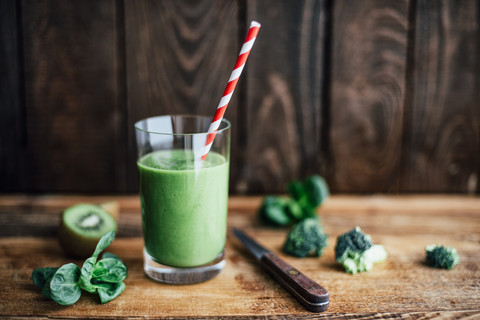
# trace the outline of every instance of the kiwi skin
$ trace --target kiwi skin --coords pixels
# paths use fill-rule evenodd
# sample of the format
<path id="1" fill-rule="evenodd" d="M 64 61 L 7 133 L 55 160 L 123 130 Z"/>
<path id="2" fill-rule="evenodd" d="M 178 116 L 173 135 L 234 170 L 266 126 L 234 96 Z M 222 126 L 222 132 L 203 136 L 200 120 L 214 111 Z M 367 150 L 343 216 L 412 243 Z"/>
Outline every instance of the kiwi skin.
<path id="1" fill-rule="evenodd" d="M 107 202 L 104 202 L 97 205 L 99 206 L 112 216 L 117 222 L 118 220 L 120 208 L 119 207 L 119 203 L 116 201 L 111 201 Z"/>
<path id="2" fill-rule="evenodd" d="M 101 237 L 96 238 L 86 237 L 73 231 L 66 226 L 64 222 L 63 216 L 64 212 L 62 212 L 61 220 L 58 232 L 58 237 L 60 245 L 66 255 L 75 258 L 85 258 L 90 257 L 93 253 L 100 238 Z M 115 223 L 115 231 L 117 230 L 118 226 L 115 219 L 113 219 Z"/>

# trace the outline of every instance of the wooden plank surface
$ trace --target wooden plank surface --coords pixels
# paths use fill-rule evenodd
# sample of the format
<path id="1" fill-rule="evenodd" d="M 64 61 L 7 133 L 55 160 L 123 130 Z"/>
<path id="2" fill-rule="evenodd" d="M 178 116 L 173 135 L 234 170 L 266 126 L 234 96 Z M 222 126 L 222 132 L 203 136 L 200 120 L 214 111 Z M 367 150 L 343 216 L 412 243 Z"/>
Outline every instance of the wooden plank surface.
<path id="1" fill-rule="evenodd" d="M 401 167 L 401 159 L 404 124 L 405 80 L 407 69 L 407 53 L 408 15 L 409 1 L 333 1 L 332 54 L 330 122 L 330 143 L 332 167 L 329 178 L 332 189 L 341 192 L 394 192 L 398 190 Z"/>
<path id="2" fill-rule="evenodd" d="M 247 190 L 252 193 L 273 192 L 285 192 L 285 186 L 288 181 L 301 178 L 313 173 L 319 173 L 322 162 L 322 123 L 324 80 L 325 34 L 326 19 L 328 15 L 326 1 L 307 0 L 290 2 L 266 1 L 249 1 L 247 7 L 247 20 L 257 20 L 263 23 L 248 63 L 246 73 L 247 81 L 246 114 L 246 144 L 244 173 L 242 177 Z"/>
<path id="3" fill-rule="evenodd" d="M 24 167 L 27 177 L 26 192 L 113 192 L 125 191 L 125 154 L 126 144 L 122 139 L 125 135 L 123 102 L 119 96 L 118 83 L 119 71 L 122 67 L 118 52 L 116 8 L 113 0 L 99 2 L 94 0 L 75 2 L 55 1 L 35 1 L 23 0 L 21 4 L 22 37 L 24 52 L 26 113 L 25 117 L 26 137 L 25 147 L 27 151 L 24 158 L 27 162 Z"/>
<path id="4" fill-rule="evenodd" d="M 413 192 L 453 192 L 474 193 L 480 191 L 480 83 L 478 79 L 480 68 L 478 61 L 480 54 L 480 21 L 478 13 L 480 9 L 480 1 L 450 1 L 416 1 L 414 31 L 412 69 L 409 80 L 411 98 L 407 118 L 409 130 L 406 130 L 405 167 L 401 189 Z"/>
<path id="5" fill-rule="evenodd" d="M 20 190 L 25 189 L 25 181 L 26 175 L 23 169 L 25 162 L 24 152 L 25 134 L 24 119 L 23 88 L 21 44 L 21 31 L 18 27 L 20 24 L 19 17 L 18 2 L 14 0 L 0 1 L 0 192 L 14 192 Z"/>
<path id="6" fill-rule="evenodd" d="M 250 21 L 256 19 L 262 23 L 262 28 L 226 115 L 233 122 L 230 190 L 236 194 L 284 192 L 285 182 L 315 173 L 325 175 L 333 191 L 354 193 L 381 192 L 387 193 L 408 192 L 480 193 L 480 91 L 479 0 L 446 1 L 410 0 L 392 1 L 304 0 L 285 2 L 266 0 L 231 1 L 211 0 L 192 1 L 188 0 L 22 1 L 2 0 L 0 6 L 0 192 L 51 192 L 121 193 L 137 191 L 136 152 L 133 124 L 142 118 L 162 113 L 194 113 L 210 115 L 217 105 Z"/>
<path id="7" fill-rule="evenodd" d="M 236 1 L 205 0 L 201 1 L 164 1 L 126 0 L 125 6 L 126 52 L 127 73 L 128 141 L 129 148 L 128 159 L 128 179 L 129 191 L 138 190 L 136 167 L 136 152 L 134 123 L 147 117 L 168 114 L 195 114 L 213 117 L 238 54 L 241 42 L 239 38 L 237 16 L 238 5 Z M 232 181 L 235 181 L 237 162 L 236 153 L 238 149 L 236 142 L 241 134 L 236 125 L 239 109 L 238 102 L 238 94 L 234 94 L 225 115 L 232 123 L 232 152 L 231 161 Z"/>
<path id="8" fill-rule="evenodd" d="M 480 197 L 440 196 L 332 196 L 319 211 L 329 237 L 329 244 L 322 257 L 301 259 L 284 255 L 280 251 L 287 229 L 266 228 L 256 218 L 256 210 L 262 198 L 232 197 L 229 203 L 229 226 L 242 228 L 291 264 L 329 290 L 331 298 L 327 313 L 313 314 L 306 311 L 259 267 L 242 246 L 229 233 L 226 252 L 227 266 L 217 278 L 202 284 L 179 286 L 157 284 L 145 278 L 142 267 L 142 240 L 140 236 L 140 206 L 138 197 L 32 196 L 0 196 L 0 302 L 0 316 L 21 318 L 143 318 L 260 318 L 283 319 L 290 318 L 311 319 L 316 318 L 427 319 L 480 318 L 480 268 Z M 29 278 L 35 267 L 60 265 L 72 261 L 63 255 L 56 241 L 55 234 L 59 212 L 66 206 L 81 202 L 98 202 L 119 199 L 121 207 L 119 236 L 109 248 L 123 259 L 129 268 L 126 290 L 118 299 L 100 306 L 93 296 L 85 295 L 72 307 L 62 307 L 42 297 Z M 334 238 L 359 224 L 376 242 L 384 245 L 389 254 L 388 260 L 375 266 L 371 272 L 354 275 L 345 274 L 333 259 Z M 431 269 L 424 264 L 424 246 L 433 243 L 442 243 L 457 248 L 462 262 L 452 270 Z M 51 233 L 44 233 L 33 225 L 49 228 Z M 8 232 L 12 229 L 17 229 L 16 234 Z"/>

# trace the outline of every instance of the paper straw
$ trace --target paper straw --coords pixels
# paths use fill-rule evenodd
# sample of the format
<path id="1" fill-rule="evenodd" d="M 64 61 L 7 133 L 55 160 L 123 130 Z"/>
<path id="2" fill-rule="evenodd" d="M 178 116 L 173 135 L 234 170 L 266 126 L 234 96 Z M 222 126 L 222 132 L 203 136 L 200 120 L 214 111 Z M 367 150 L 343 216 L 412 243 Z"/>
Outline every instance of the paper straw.
<path id="1" fill-rule="evenodd" d="M 222 120 L 227 107 L 234 91 L 239 78 L 243 70 L 244 66 L 252 48 L 261 25 L 257 21 L 252 21 L 236 62 L 216 111 L 209 128 L 205 145 L 202 151 L 201 159 L 205 160 L 215 138 L 218 129 Z"/>

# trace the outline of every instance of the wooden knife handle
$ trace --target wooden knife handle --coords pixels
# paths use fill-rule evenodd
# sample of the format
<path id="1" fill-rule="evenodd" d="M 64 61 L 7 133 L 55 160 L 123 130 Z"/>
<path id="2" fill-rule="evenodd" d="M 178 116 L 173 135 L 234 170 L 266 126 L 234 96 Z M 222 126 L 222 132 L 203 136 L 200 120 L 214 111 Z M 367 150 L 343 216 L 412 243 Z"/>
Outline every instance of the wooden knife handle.
<path id="1" fill-rule="evenodd" d="M 329 302 L 329 295 L 327 290 L 315 282 L 287 263 L 272 252 L 262 255 L 261 261 L 264 266 L 298 301 L 304 305 L 307 310 L 314 312 L 321 312 L 327 310 Z"/>

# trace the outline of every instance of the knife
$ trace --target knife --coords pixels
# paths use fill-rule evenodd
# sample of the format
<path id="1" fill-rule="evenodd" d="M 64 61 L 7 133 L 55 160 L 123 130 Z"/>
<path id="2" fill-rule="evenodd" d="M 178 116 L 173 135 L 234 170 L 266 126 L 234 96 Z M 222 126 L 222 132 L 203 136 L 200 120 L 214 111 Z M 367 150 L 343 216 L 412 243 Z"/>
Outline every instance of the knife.
<path id="1" fill-rule="evenodd" d="M 270 274 L 286 289 L 308 310 L 314 312 L 322 312 L 328 309 L 329 302 L 329 295 L 327 290 L 318 284 L 284 261 L 271 251 L 265 248 L 239 229 L 234 228 L 233 233 L 253 255 Z"/>

